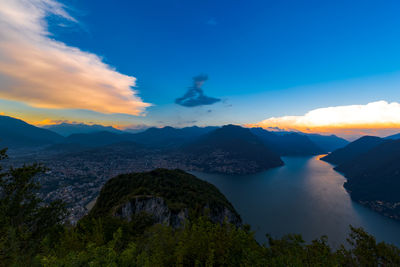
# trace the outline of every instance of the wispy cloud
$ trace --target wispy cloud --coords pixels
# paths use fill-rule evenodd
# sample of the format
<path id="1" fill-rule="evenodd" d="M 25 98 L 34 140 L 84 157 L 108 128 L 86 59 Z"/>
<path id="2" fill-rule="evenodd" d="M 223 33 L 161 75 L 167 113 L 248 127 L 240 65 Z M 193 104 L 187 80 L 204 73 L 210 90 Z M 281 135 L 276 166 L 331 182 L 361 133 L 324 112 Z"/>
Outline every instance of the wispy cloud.
<path id="1" fill-rule="evenodd" d="M 193 107 L 206 105 L 210 105 L 215 103 L 221 101 L 221 99 L 210 97 L 205 95 L 202 88 L 201 88 L 204 83 L 204 82 L 208 80 L 208 76 L 206 75 L 200 75 L 193 77 L 193 86 L 189 88 L 187 92 L 181 97 L 176 99 L 174 103 L 187 107 Z"/>
<path id="2" fill-rule="evenodd" d="M 133 115 L 140 115 L 150 104 L 144 102 L 137 95 L 137 91 L 131 89 L 135 86 L 135 78 L 120 73 L 110 66 L 102 62 L 101 58 L 94 54 L 82 51 L 78 48 L 72 47 L 53 39 L 48 31 L 46 17 L 50 15 L 58 16 L 69 22 L 77 22 L 74 18 L 67 13 L 64 6 L 55 0 L 0 0 L 0 98 L 24 102 L 34 107 L 51 108 L 85 109 L 105 113 L 121 113 Z"/>
<path id="3" fill-rule="evenodd" d="M 400 103 L 396 102 L 389 103 L 385 101 L 378 101 L 362 105 L 354 105 L 330 107 L 312 110 L 301 116 L 272 117 L 257 123 L 246 125 L 250 127 L 277 128 L 287 130 L 296 130 L 306 132 L 315 132 L 326 133 L 331 132 L 348 136 L 368 134 L 385 135 L 393 132 L 400 131 Z"/>

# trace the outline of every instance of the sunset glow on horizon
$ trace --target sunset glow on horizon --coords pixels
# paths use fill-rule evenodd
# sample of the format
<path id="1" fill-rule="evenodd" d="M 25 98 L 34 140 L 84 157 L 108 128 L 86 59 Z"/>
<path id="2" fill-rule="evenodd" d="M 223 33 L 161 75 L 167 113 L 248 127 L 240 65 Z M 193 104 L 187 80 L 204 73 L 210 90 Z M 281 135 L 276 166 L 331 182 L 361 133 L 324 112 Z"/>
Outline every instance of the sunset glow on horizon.
<path id="1" fill-rule="evenodd" d="M 366 135 L 371 135 L 386 136 L 400 131 L 400 103 L 395 102 L 389 103 L 385 101 L 379 101 L 361 105 L 355 105 L 321 108 L 310 111 L 302 116 L 295 116 L 273 117 L 260 122 L 246 125 L 248 127 L 260 127 L 271 130 L 299 131 L 309 133 L 316 133 L 327 134 L 331 133 L 346 137 Z"/>

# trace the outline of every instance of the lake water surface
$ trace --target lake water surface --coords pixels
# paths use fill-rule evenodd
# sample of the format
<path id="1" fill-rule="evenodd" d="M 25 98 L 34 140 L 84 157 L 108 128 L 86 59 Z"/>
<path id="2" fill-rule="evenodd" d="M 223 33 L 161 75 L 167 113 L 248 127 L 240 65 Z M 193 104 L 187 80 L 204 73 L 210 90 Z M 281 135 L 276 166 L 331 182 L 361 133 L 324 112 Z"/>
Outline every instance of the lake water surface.
<path id="1" fill-rule="evenodd" d="M 328 236 L 330 244 L 335 247 L 344 242 L 349 231 L 349 224 L 358 227 L 362 227 L 368 232 L 374 235 L 377 240 L 400 245 L 400 223 L 385 217 L 351 200 L 349 195 L 343 187 L 345 179 L 342 175 L 332 169 L 332 165 L 321 160 L 317 157 L 283 157 L 284 166 L 253 175 L 239 176 L 212 174 L 193 172 L 196 176 L 213 184 L 226 196 L 240 214 L 244 222 L 249 224 L 256 233 L 257 240 L 262 243 L 266 242 L 265 234 L 269 233 L 274 237 L 280 237 L 289 233 L 300 233 L 307 242 L 324 235 Z"/>

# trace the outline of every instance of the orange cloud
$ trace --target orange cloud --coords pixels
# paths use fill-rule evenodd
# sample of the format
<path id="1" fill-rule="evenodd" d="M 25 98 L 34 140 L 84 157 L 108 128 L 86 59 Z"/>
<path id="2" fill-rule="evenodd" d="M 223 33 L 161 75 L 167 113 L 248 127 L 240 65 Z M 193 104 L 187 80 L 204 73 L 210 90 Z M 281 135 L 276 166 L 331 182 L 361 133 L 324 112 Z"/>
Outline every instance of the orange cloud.
<path id="1" fill-rule="evenodd" d="M 50 15 L 56 15 L 72 22 L 76 21 L 65 10 L 61 4 L 53 0 L 1 0 L 0 8 L 0 98 L 24 102 L 34 107 L 46 108 L 85 109 L 103 113 L 121 113 L 133 115 L 141 115 L 150 104 L 143 102 L 137 95 L 137 91 L 131 89 L 135 86 L 135 78 L 120 73 L 108 65 L 102 62 L 101 58 L 94 54 L 88 52 L 84 52 L 77 48 L 68 46 L 51 38 L 47 31 L 46 16 Z"/>
<path id="2" fill-rule="evenodd" d="M 369 134 L 378 135 L 385 135 L 400 131 L 400 103 L 395 102 L 389 103 L 385 101 L 378 101 L 362 105 L 356 105 L 329 107 L 312 110 L 301 116 L 295 116 L 273 117 L 260 122 L 246 125 L 249 127 L 260 127 L 272 129 L 277 128 L 284 130 L 292 130 L 313 133 L 334 133 L 346 136 L 353 136 Z"/>
<path id="3" fill-rule="evenodd" d="M 34 125 L 41 127 L 41 126 L 56 125 L 63 123 L 73 124 L 78 123 L 78 122 L 67 120 L 59 120 L 47 119 L 43 119 L 45 120 L 37 121 L 29 122 L 32 123 Z"/>

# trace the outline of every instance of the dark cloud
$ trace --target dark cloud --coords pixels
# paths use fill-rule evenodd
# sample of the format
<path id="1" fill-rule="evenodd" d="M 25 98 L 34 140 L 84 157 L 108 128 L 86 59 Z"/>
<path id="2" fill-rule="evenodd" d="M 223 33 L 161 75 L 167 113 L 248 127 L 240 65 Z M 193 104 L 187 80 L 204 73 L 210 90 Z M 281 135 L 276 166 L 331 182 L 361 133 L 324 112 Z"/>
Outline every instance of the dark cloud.
<path id="1" fill-rule="evenodd" d="M 201 88 L 205 81 L 207 81 L 208 77 L 207 75 L 200 75 L 193 77 L 193 86 L 188 88 L 188 90 L 184 95 L 184 96 L 176 99 L 174 103 L 187 107 L 193 107 L 205 105 L 211 105 L 220 101 L 221 101 L 221 99 L 210 97 L 205 95 L 202 88 Z"/>

